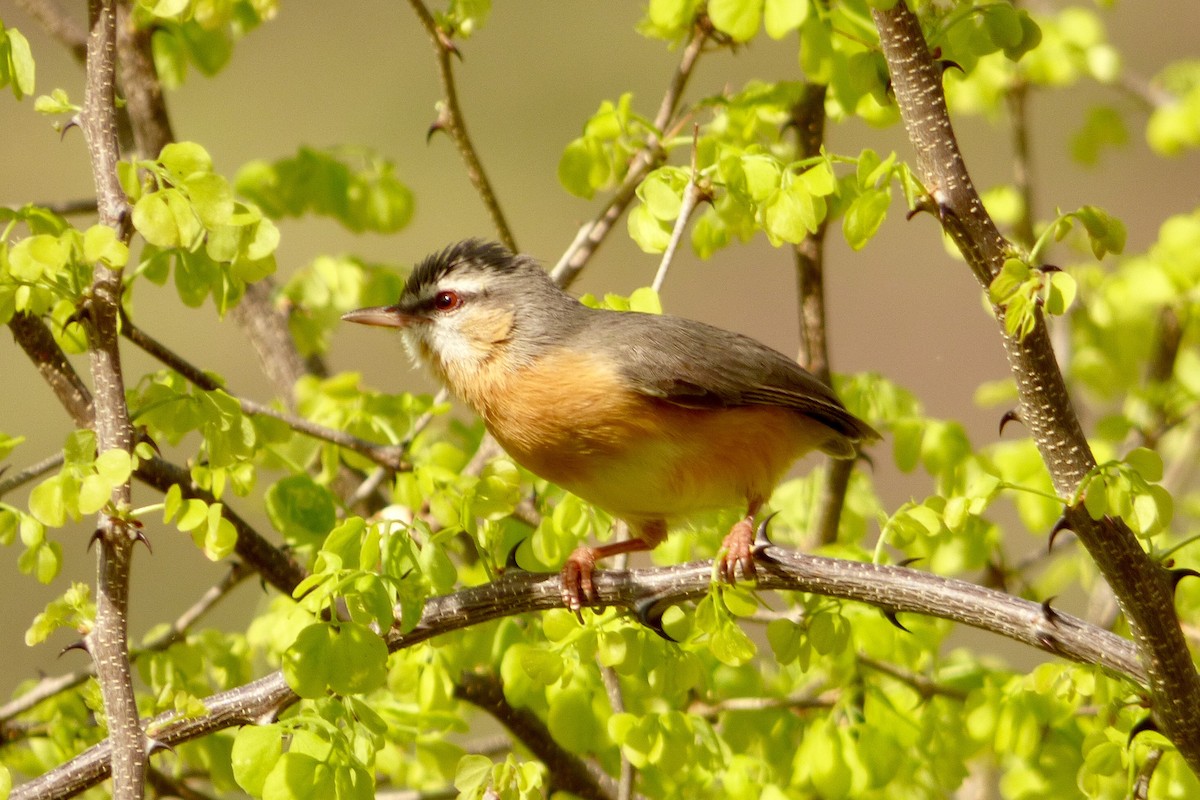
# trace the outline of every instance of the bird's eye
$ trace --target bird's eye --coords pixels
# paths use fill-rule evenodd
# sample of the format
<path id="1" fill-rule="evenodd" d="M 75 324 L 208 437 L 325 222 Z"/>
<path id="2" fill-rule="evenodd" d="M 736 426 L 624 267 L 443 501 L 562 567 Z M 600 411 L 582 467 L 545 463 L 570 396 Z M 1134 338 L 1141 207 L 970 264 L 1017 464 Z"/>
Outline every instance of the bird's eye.
<path id="1" fill-rule="evenodd" d="M 449 311 L 458 308 L 462 302 L 461 298 L 457 292 L 451 291 L 441 291 L 436 294 L 433 299 L 433 304 L 434 308 L 440 311 Z"/>

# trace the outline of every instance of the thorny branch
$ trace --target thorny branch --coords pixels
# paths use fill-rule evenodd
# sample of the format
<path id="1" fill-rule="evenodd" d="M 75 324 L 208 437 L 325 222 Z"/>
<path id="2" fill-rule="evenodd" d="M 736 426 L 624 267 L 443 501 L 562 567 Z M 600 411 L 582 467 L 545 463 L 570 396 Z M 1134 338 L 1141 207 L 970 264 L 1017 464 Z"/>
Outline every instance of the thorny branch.
<path id="1" fill-rule="evenodd" d="M 137 800 L 143 796 L 148 756 L 138 714 L 128 654 L 127 628 L 130 570 L 137 533 L 118 515 L 131 504 L 131 485 L 129 479 L 112 489 L 111 507 L 98 514 L 96 615 L 94 627 L 85 637 L 85 645 L 96 665 L 106 720 L 114 742 L 111 758 L 114 796 L 120 800 Z M 129 206 L 116 174 L 119 153 L 116 112 L 116 0 L 89 0 L 85 96 L 80 121 L 86 140 L 96 192 L 100 224 L 110 227 L 122 242 L 128 242 L 131 234 Z M 118 314 L 122 292 L 121 271 L 103 262 L 95 263 L 87 312 L 88 351 L 94 395 L 94 424 L 98 453 L 132 450 L 133 432 L 129 417 L 119 349 Z"/>
<path id="2" fill-rule="evenodd" d="M 928 193 L 925 209 L 935 213 L 983 287 L 987 287 L 1012 248 L 996 228 L 973 186 L 955 138 L 941 85 L 941 73 L 925 42 L 919 21 L 903 0 L 888 10 L 872 10 L 906 132 L 917 153 L 917 172 Z M 1106 579 L 1131 627 L 1152 696 L 1154 717 L 1160 729 L 1175 744 L 1193 771 L 1200 775 L 1200 718 L 1194 711 L 1200 704 L 1200 683 L 1176 616 L 1171 575 L 1148 556 L 1123 520 L 1110 517 L 1095 521 L 1079 506 L 1066 509 L 1065 522 L 1084 545 Z M 1021 421 L 1031 433 L 1060 497 L 1072 497 L 1082 481 L 1097 465 L 1074 410 L 1043 319 L 1038 315 L 1033 331 L 1021 339 L 1004 331 L 1004 308 L 995 309 L 1002 339 L 1018 389 Z"/>
<path id="3" fill-rule="evenodd" d="M 1063 612 L 1048 611 L 1044 606 L 967 582 L 900 567 L 818 557 L 767 544 L 760 552 L 758 589 L 808 592 L 875 605 L 894 613 L 915 613 L 956 621 L 1019 641 L 1056 656 L 1102 667 L 1140 686 L 1148 679 L 1132 642 Z M 558 574 L 510 571 L 493 582 L 427 600 L 419 623 L 409 632 L 394 629 L 386 636 L 391 653 L 454 631 L 504 617 L 562 607 Z M 146 726 L 163 745 L 175 746 L 219 730 L 271 718 L 298 700 L 277 671 L 247 685 L 206 698 L 207 715 L 182 719 L 166 713 L 148 721 Z M 597 606 L 655 610 L 703 597 L 711 589 L 712 561 L 704 561 L 670 567 L 596 572 Z M 107 777 L 109 743 L 105 741 L 57 769 L 13 789 L 12 800 L 26 800 L 48 796 L 65 797 L 92 786 Z"/>

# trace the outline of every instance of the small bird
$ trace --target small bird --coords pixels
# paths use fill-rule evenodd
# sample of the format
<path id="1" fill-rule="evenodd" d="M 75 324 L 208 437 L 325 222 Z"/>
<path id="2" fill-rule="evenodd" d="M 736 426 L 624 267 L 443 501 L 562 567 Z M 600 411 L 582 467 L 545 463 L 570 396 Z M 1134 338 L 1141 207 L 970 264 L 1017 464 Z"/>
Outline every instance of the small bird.
<path id="1" fill-rule="evenodd" d="M 685 318 L 589 308 L 558 288 L 531 257 L 511 253 L 501 245 L 472 239 L 458 243 L 424 259 L 412 272 L 396 305 L 352 310 L 342 320 L 400 329 L 415 360 L 429 365 L 440 381 L 481 416 L 488 430 L 515 462 L 626 522 L 636 538 L 572 551 L 561 571 L 562 600 L 573 612 L 596 600 L 593 576 L 596 561 L 616 554 L 650 550 L 664 540 L 671 523 L 702 511 L 738 506 L 747 512 L 726 536 L 716 570 L 723 581 L 753 577 L 754 518 L 786 471 L 800 457 L 814 448 L 838 459 L 855 458 L 857 445 L 880 438 L 877 432 L 849 412 L 826 385 L 785 355 L 745 336 Z"/>

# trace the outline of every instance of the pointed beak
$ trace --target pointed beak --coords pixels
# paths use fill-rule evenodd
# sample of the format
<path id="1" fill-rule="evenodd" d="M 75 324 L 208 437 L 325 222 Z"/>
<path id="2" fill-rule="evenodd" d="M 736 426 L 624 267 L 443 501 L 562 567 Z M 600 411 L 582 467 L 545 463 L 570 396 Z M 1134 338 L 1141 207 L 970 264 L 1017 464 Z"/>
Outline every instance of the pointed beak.
<path id="1" fill-rule="evenodd" d="M 404 311 L 398 306 L 380 306 L 359 309 L 348 312 L 342 315 L 341 320 L 372 326 L 396 328 L 405 328 L 417 320 L 416 317 Z"/>

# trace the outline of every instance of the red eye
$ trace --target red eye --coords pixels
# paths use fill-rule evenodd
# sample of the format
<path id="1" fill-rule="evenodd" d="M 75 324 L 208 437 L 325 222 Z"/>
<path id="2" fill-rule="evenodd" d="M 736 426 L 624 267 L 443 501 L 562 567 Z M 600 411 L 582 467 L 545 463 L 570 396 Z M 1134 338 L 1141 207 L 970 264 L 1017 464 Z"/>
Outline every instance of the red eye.
<path id="1" fill-rule="evenodd" d="M 434 308 L 440 311 L 449 311 L 455 309 L 460 306 L 462 301 L 458 293 L 451 291 L 443 291 L 436 294 L 433 299 L 433 304 Z"/>

